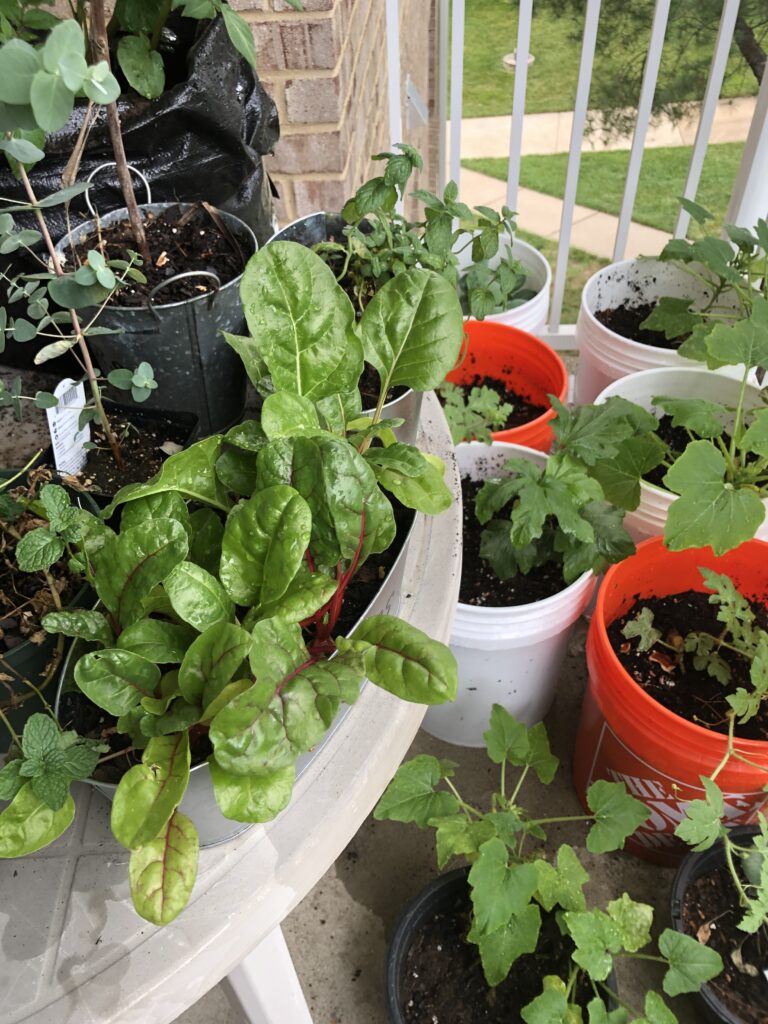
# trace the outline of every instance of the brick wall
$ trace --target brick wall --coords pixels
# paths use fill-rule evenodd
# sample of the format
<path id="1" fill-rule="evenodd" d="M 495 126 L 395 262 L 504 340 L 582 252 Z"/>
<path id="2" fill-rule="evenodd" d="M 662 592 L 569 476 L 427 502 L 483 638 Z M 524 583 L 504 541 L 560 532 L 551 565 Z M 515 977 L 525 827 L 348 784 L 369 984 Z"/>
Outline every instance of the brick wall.
<path id="1" fill-rule="evenodd" d="M 336 210 L 378 166 L 369 156 L 389 147 L 385 0 L 303 0 L 304 11 L 295 12 L 285 0 L 229 0 L 253 26 L 261 79 L 277 104 L 281 126 L 281 139 L 266 165 L 280 193 L 275 212 L 282 223 L 318 209 Z M 435 105 L 435 0 L 400 0 L 403 125 L 403 140 L 415 145 L 425 156 L 425 167 L 414 187 L 434 188 L 436 144 L 435 118 L 425 127 L 414 118 L 409 130 L 405 100 L 405 82 L 408 74 L 433 113 Z"/>

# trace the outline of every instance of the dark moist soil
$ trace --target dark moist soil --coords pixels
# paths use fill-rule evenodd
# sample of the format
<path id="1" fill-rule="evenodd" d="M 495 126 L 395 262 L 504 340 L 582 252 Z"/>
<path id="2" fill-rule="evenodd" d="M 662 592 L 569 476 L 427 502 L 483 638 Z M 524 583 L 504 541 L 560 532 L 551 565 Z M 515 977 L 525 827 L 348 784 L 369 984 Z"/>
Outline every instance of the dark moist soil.
<path id="1" fill-rule="evenodd" d="M 545 975 L 557 975 L 567 980 L 571 966 L 570 947 L 560 934 L 554 915 L 543 915 L 539 944 L 535 953 L 523 955 L 515 962 L 508 978 L 494 989 L 489 989 L 484 977 L 477 947 L 465 941 L 470 925 L 470 904 L 468 894 L 461 893 L 452 908 L 438 913 L 418 930 L 406 957 L 402 990 L 402 1013 L 407 1024 L 522 1024 L 521 1010 L 542 993 L 542 980 Z M 578 1001 L 583 1007 L 592 995 L 586 985 L 582 985 Z"/>
<path id="2" fill-rule="evenodd" d="M 688 721 L 721 734 L 728 734 L 727 713 L 731 710 L 725 698 L 741 686 L 751 691 L 748 660 L 722 648 L 721 654 L 731 667 L 732 679 L 726 686 L 704 671 L 695 669 L 691 653 L 683 656 L 684 672 L 674 652 L 658 643 L 650 651 L 639 652 L 637 640 L 626 640 L 621 629 L 646 606 L 654 613 L 653 626 L 662 632 L 662 640 L 673 645 L 692 631 L 704 631 L 718 636 L 724 626 L 716 618 L 717 607 L 709 603 L 709 592 L 686 591 L 663 598 L 638 598 L 628 613 L 610 624 L 607 631 L 610 643 L 624 669 L 652 698 L 669 710 Z M 741 739 L 768 740 L 768 710 L 763 702 L 760 712 L 745 725 L 737 725 L 736 732 Z M 760 628 L 768 628 L 768 612 L 763 604 L 751 601 Z"/>
<path id="3" fill-rule="evenodd" d="M 615 333 L 630 340 L 655 347 L 675 351 L 690 334 L 686 333 L 672 340 L 668 340 L 663 332 L 639 327 L 656 308 L 656 303 L 648 303 L 636 304 L 626 303 L 618 307 L 595 311 L 594 316 L 602 324 Z"/>
<path id="4" fill-rule="evenodd" d="M 111 300 L 110 305 L 122 307 L 146 306 L 148 295 L 155 286 L 178 274 L 191 271 L 209 271 L 215 273 L 223 286 L 236 278 L 242 272 L 248 255 L 225 227 L 223 233 L 214 219 L 201 204 L 197 204 L 187 211 L 176 206 L 156 216 L 148 211 L 143 214 L 148 245 L 153 261 L 140 267 L 147 280 L 146 284 L 128 281 Z M 88 251 L 99 250 L 109 259 L 126 259 L 128 250 L 138 251 L 128 221 L 102 229 L 100 235 L 78 236 L 78 243 L 74 248 L 77 265 L 86 263 Z M 154 300 L 158 306 L 198 297 L 214 290 L 213 280 L 202 277 L 193 277 L 177 281 L 162 290 Z"/>
<path id="5" fill-rule="evenodd" d="M 526 575 L 520 574 L 505 581 L 500 581 L 491 568 L 480 556 L 480 538 L 484 528 L 477 520 L 475 513 L 475 501 L 484 481 L 474 481 L 462 476 L 463 528 L 463 543 L 462 574 L 459 599 L 461 603 L 482 607 L 506 607 L 532 603 L 551 596 L 563 590 L 565 586 L 561 565 L 551 562 L 533 569 Z"/>
<path id="6" fill-rule="evenodd" d="M 693 881 L 684 895 L 681 908 L 683 922 L 686 932 L 702 941 L 721 955 L 725 970 L 706 985 L 743 1024 L 764 1024 L 768 1019 L 768 982 L 762 972 L 768 956 L 768 938 L 763 931 L 749 936 L 738 928 L 738 922 L 743 916 L 733 882 L 726 867 L 721 865 L 714 873 L 701 876 Z M 731 957 L 732 951 L 738 951 L 740 946 L 743 963 L 753 965 L 758 969 L 758 977 L 753 977 L 737 969 Z"/>
<path id="7" fill-rule="evenodd" d="M 172 419 L 165 419 L 160 412 L 156 418 L 143 418 L 140 411 L 129 421 L 124 417 L 111 417 L 112 428 L 119 440 L 124 463 L 122 470 L 116 463 L 103 432 L 98 424 L 91 424 L 91 440 L 98 445 L 97 449 L 89 449 L 84 469 L 76 476 L 66 478 L 68 482 L 85 489 L 97 496 L 111 497 L 126 484 L 147 481 L 158 472 L 166 458 L 185 447 L 189 443 L 190 430 L 188 426 L 180 424 Z"/>
<path id="8" fill-rule="evenodd" d="M 363 410 L 370 410 L 376 407 L 380 392 L 380 378 L 376 370 L 366 362 L 362 374 L 359 380 L 358 387 L 361 394 Z M 387 390 L 386 402 L 391 402 L 405 394 L 408 389 L 401 384 Z"/>
<path id="9" fill-rule="evenodd" d="M 57 609 L 44 572 L 27 573 L 19 570 L 15 559 L 16 539 L 5 528 L 0 520 L 0 656 L 27 640 L 40 645 L 50 636 L 40 626 L 42 616 Z M 72 576 L 67 569 L 67 558 L 52 564 L 49 571 L 62 605 L 66 607 L 82 584 L 82 578 Z M 34 477 L 33 491 L 25 486 L 10 489 L 10 496 L 18 498 L 37 492 L 40 487 L 54 479 L 54 473 L 47 467 L 40 467 L 30 473 L 30 483 Z M 13 525 L 13 529 L 22 536 L 35 528 L 48 526 L 47 521 L 36 517 L 32 512 L 24 512 Z"/>

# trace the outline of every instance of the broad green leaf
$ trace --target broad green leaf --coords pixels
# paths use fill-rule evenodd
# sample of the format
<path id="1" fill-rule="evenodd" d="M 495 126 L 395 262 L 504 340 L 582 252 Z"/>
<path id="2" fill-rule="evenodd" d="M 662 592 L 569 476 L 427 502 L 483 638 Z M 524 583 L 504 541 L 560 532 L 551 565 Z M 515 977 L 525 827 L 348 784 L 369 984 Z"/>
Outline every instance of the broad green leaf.
<path id="1" fill-rule="evenodd" d="M 521 1011 L 521 1017 L 525 1024 L 569 1024 L 567 1016 L 568 1010 L 568 1003 L 565 986 L 562 982 L 558 987 L 547 987 L 547 979 L 545 979 L 543 992 L 538 996 Z"/>
<path id="2" fill-rule="evenodd" d="M 111 290 L 98 283 L 83 285 L 78 282 L 73 275 L 64 275 L 48 282 L 47 289 L 52 300 L 63 309 L 78 309 L 98 306 L 108 298 Z M 43 361 L 39 353 L 36 362 Z"/>
<path id="3" fill-rule="evenodd" d="M 601 910 L 596 909 L 587 911 L 567 911 L 564 916 L 566 928 L 577 947 L 571 958 L 587 972 L 594 981 L 604 981 L 610 973 L 613 963 L 613 957 L 621 948 L 621 926 Z"/>
<path id="4" fill-rule="evenodd" d="M 57 71 L 60 61 L 68 54 L 74 53 L 82 57 L 85 53 L 85 41 L 83 31 L 77 21 L 73 20 L 61 21 L 51 30 L 46 39 L 41 52 L 43 67 L 49 72 L 53 73 Z"/>
<path id="5" fill-rule="evenodd" d="M 366 676 L 375 684 L 405 700 L 426 704 L 436 704 L 455 699 L 458 684 L 456 661 L 448 647 L 432 640 L 411 624 L 391 616 L 379 615 L 366 618 L 356 629 L 349 639 L 337 638 L 338 651 L 354 650 L 362 654 Z"/>
<path id="6" fill-rule="evenodd" d="M 553 408 L 557 414 L 551 425 L 558 440 L 558 450 L 566 451 L 573 457 L 590 466 L 603 459 L 611 459 L 616 456 L 621 443 L 629 437 L 656 432 L 657 420 L 652 414 L 635 404 L 617 396 L 600 405 L 582 406 L 569 410 L 554 396 L 549 396 Z"/>
<path id="7" fill-rule="evenodd" d="M 276 389 L 304 396 L 314 401 L 328 395 L 355 387 L 362 370 L 362 348 L 354 329 L 354 308 L 327 264 L 311 250 L 293 242 L 273 242 L 261 249 L 250 259 L 243 276 L 240 291 L 251 336 L 270 373 Z"/>
<path id="8" fill-rule="evenodd" d="M 253 681 L 250 677 L 235 680 L 225 685 L 210 704 L 206 705 L 200 718 L 200 724 L 208 725 L 219 712 L 235 697 L 244 692 L 253 685 Z"/>
<path id="9" fill-rule="evenodd" d="M 252 68 L 256 68 L 256 55 L 254 37 L 250 24 L 236 11 L 226 4 L 221 9 L 224 22 L 230 40 L 235 48 L 246 60 Z M 287 0 L 294 8 L 300 0 Z M 296 9 L 303 10 L 300 6 Z"/>
<path id="10" fill-rule="evenodd" d="M 242 497 L 249 497 L 256 488 L 257 478 L 257 462 L 255 453 L 235 447 L 226 446 L 216 460 L 216 473 L 222 483 L 229 491 Z"/>
<path id="11" fill-rule="evenodd" d="M 365 309 L 360 324 L 365 359 L 379 372 L 382 393 L 399 384 L 424 391 L 438 386 L 456 363 L 463 339 L 463 319 L 460 303 L 454 287 L 449 281 L 432 271 L 410 269 L 389 280 L 374 296 Z"/>
<path id="12" fill-rule="evenodd" d="M 104 604 L 122 626 L 127 626 L 143 617 L 143 601 L 157 584 L 162 582 L 184 558 L 188 549 L 187 534 L 176 520 L 151 520 L 141 525 L 133 527 L 107 539 L 104 545 L 94 558 L 96 569 L 95 588 Z"/>
<path id="13" fill-rule="evenodd" d="M 75 808 L 74 800 L 69 795 L 59 810 L 53 810 L 39 797 L 33 792 L 32 783 L 28 782 L 19 789 L 9 805 L 0 814 L 0 858 L 12 858 L 26 856 L 47 846 L 65 832 L 74 818 Z"/>
<path id="14" fill-rule="evenodd" d="M 126 714 L 138 705 L 143 697 L 154 697 L 161 673 L 157 666 L 139 655 L 129 651 L 117 649 L 108 649 L 84 654 L 75 665 L 74 674 L 77 685 L 91 701 L 114 716 Z"/>
<path id="15" fill-rule="evenodd" d="M 753 452 L 764 458 L 768 458 L 768 409 L 763 408 L 751 413 L 751 422 L 745 431 L 738 440 L 737 445 L 740 451 Z"/>
<path id="16" fill-rule="evenodd" d="M 159 925 L 169 924 L 184 908 L 190 897 L 196 877 L 199 845 L 197 833 L 193 823 L 176 809 L 161 833 L 150 842 L 132 852 L 129 863 L 129 881 L 134 907 L 139 914 L 151 923 Z"/>
<path id="17" fill-rule="evenodd" d="M 631 1024 L 678 1024 L 678 1019 L 674 1013 L 668 1008 L 659 994 L 650 990 L 645 996 L 644 1011 L 644 1018 L 632 1021 Z"/>
<path id="18" fill-rule="evenodd" d="M 556 867 L 544 860 L 538 860 L 534 862 L 538 873 L 537 898 L 547 912 L 558 906 L 564 910 L 581 911 L 586 909 L 586 902 L 583 890 L 584 885 L 589 881 L 589 876 L 582 866 L 576 854 L 571 846 L 564 844 L 557 850 Z"/>
<path id="19" fill-rule="evenodd" d="M 721 835 L 723 830 L 722 821 L 725 811 L 723 794 L 715 782 L 703 774 L 700 779 L 705 791 L 705 799 L 696 799 L 689 802 L 685 809 L 685 817 L 675 829 L 675 835 L 691 846 L 694 852 L 701 852 L 711 847 Z"/>
<path id="20" fill-rule="evenodd" d="M 32 82 L 41 66 L 40 54 L 28 43 L 19 39 L 12 39 L 0 48 L 0 102 L 21 106 L 29 104 Z"/>
<path id="21" fill-rule="evenodd" d="M 227 343 L 241 357 L 246 373 L 254 387 L 258 392 L 262 391 L 265 381 L 269 379 L 269 371 L 263 357 L 260 352 L 255 341 L 250 337 L 235 335 L 225 331 L 220 331 L 221 335 Z M 243 297 L 241 288 L 241 298 Z"/>
<path id="22" fill-rule="evenodd" d="M 235 775 L 225 771 L 213 760 L 210 765 L 211 778 L 217 803 L 224 817 L 236 821 L 256 823 L 266 822 L 275 818 L 290 802 L 295 776 L 295 767 L 291 765 L 272 774 L 255 777 Z"/>
<path id="23" fill-rule="evenodd" d="M 122 531 L 135 526 L 140 525 L 151 519 L 173 519 L 182 525 L 191 542 L 192 532 L 190 516 L 186 503 L 181 494 L 175 491 L 163 491 L 130 502 L 123 507 L 120 522 Z M 215 514 L 210 510 L 199 510 L 209 514 Z"/>
<path id="24" fill-rule="evenodd" d="M 294 764 L 298 752 L 287 737 L 282 719 L 282 709 L 279 696 L 275 696 L 275 684 L 269 680 L 257 679 L 256 683 L 228 703 L 213 719 L 210 726 L 210 738 L 214 748 L 214 759 L 225 771 L 242 776 L 269 776 Z"/>
<path id="25" fill-rule="evenodd" d="M 216 577 L 195 563 L 188 561 L 181 561 L 166 578 L 163 583 L 164 588 L 173 609 L 178 616 L 201 633 L 217 623 L 232 622 L 235 617 L 234 603 Z"/>
<path id="26" fill-rule="evenodd" d="M 123 775 L 116 790 L 111 811 L 111 827 L 113 835 L 126 848 L 136 850 L 153 840 L 162 832 L 174 811 L 181 802 L 189 780 L 190 762 L 189 735 L 185 732 L 151 739 L 142 756 L 142 763 L 131 768 Z"/>
<path id="27" fill-rule="evenodd" d="M 177 491 L 194 501 L 226 512 L 232 506 L 225 489 L 215 473 L 215 464 L 222 442 L 221 436 L 214 435 L 196 443 L 183 451 L 169 457 L 154 478 L 146 484 L 128 484 L 120 490 L 102 514 L 108 520 L 120 504 L 165 491 Z"/>
<path id="28" fill-rule="evenodd" d="M 378 454 L 389 449 L 368 449 L 366 454 L 381 487 L 389 491 L 404 505 L 428 515 L 437 515 L 449 508 L 453 502 L 453 498 L 444 478 L 445 465 L 437 456 L 420 453 L 421 465 L 418 473 L 403 472 L 396 466 L 382 465 L 377 459 Z M 374 457 L 369 457 L 373 451 Z"/>
<path id="29" fill-rule="evenodd" d="M 209 573 L 216 575 L 219 567 L 224 526 L 221 516 L 212 509 L 200 508 L 190 514 L 190 524 L 192 531 L 188 556 L 188 560 L 198 565 Z"/>
<path id="30" fill-rule="evenodd" d="M 496 986 L 505 980 L 513 964 L 520 956 L 535 952 L 538 941 L 541 922 L 540 909 L 534 904 L 529 904 L 507 923 L 490 934 L 482 936 L 477 943 L 479 950 L 485 978 L 489 986 Z"/>
<path id="31" fill-rule="evenodd" d="M 696 434 L 701 438 L 714 438 L 720 436 L 723 432 L 725 422 L 729 411 L 721 404 L 698 398 L 694 399 L 658 396 L 652 399 L 654 405 L 658 405 L 672 418 L 672 427 L 684 427 Z"/>
<path id="32" fill-rule="evenodd" d="M 515 765 L 521 765 L 526 763 L 526 759 L 530 751 L 530 745 L 527 726 L 514 718 L 502 705 L 494 704 L 491 711 L 489 728 L 483 735 L 489 759 L 497 764 L 503 764 L 506 760 Z"/>
<path id="33" fill-rule="evenodd" d="M 156 664 L 180 664 L 187 649 L 196 637 L 195 631 L 185 625 L 144 617 L 123 630 L 117 641 L 118 648 L 136 653 Z"/>
<path id="34" fill-rule="evenodd" d="M 106 646 L 112 646 L 114 642 L 114 637 L 112 629 L 104 614 L 98 611 L 82 610 L 53 612 L 46 615 L 42 620 L 42 624 L 46 631 L 53 633 L 60 633 L 69 637 L 78 637 L 84 640 L 98 642 Z"/>
<path id="35" fill-rule="evenodd" d="M 459 802 L 452 793 L 435 788 L 441 780 L 453 776 L 453 763 L 439 760 L 431 755 L 419 755 L 400 766 L 375 808 L 373 817 L 377 820 L 391 820 L 416 823 L 420 828 L 426 828 L 428 824 L 445 819 L 452 820 L 459 812 Z"/>
<path id="36" fill-rule="evenodd" d="M 41 69 L 33 76 L 30 92 L 30 102 L 38 125 L 47 132 L 54 131 L 64 126 L 71 115 L 74 105 L 74 95 L 60 76 Z"/>
<path id="37" fill-rule="evenodd" d="M 483 843 L 494 836 L 494 823 L 490 820 L 490 816 L 476 821 L 469 820 L 465 814 L 445 815 L 428 820 L 429 825 L 435 828 L 435 840 L 438 868 L 442 870 L 454 856 L 461 855 L 476 854 Z"/>
<path id="38" fill-rule="evenodd" d="M 690 299 L 664 296 L 659 299 L 649 316 L 639 325 L 641 330 L 662 331 L 668 340 L 672 340 L 688 334 L 701 320 L 701 315 L 689 309 L 692 303 Z"/>
<path id="39" fill-rule="evenodd" d="M 26 778 L 20 774 L 20 769 L 23 763 L 22 759 L 18 758 L 7 762 L 0 770 L 0 801 L 11 801 L 26 782 Z"/>
<path id="40" fill-rule="evenodd" d="M 284 594 L 303 562 L 312 531 L 312 516 L 308 504 L 294 488 L 278 484 L 259 491 L 234 509 L 228 517 L 223 534 L 220 573 L 221 582 L 229 595 L 237 604 L 250 605 L 275 602 Z"/>
<path id="41" fill-rule="evenodd" d="M 261 414 L 261 425 L 268 439 L 272 439 L 276 437 L 318 433 L 321 429 L 314 403 L 308 398 L 286 391 L 282 391 L 269 395 L 264 401 Z"/>
<path id="42" fill-rule="evenodd" d="M 607 906 L 608 916 L 616 923 L 620 930 L 622 947 L 628 952 L 633 953 L 639 951 L 651 941 L 651 927 L 653 919 L 653 908 L 647 904 L 636 902 L 625 892 L 620 897 L 609 902 Z"/>
<path id="43" fill-rule="evenodd" d="M 473 912 L 472 928 L 469 937 L 470 941 L 477 942 L 480 938 L 508 925 L 514 918 L 523 913 L 537 889 L 538 878 L 534 863 L 508 863 L 509 855 L 505 844 L 496 837 L 483 843 L 468 875 Z"/>
<path id="44" fill-rule="evenodd" d="M 660 953 L 668 959 L 669 966 L 663 980 L 663 989 L 668 996 L 676 996 L 684 993 L 697 992 L 703 984 L 719 974 L 723 969 L 723 963 L 719 954 L 714 950 L 691 937 L 668 928 L 662 932 L 658 942 Z"/>
<path id="45" fill-rule="evenodd" d="M 730 325 L 718 323 L 708 336 L 707 347 L 709 356 L 718 363 L 730 365 L 743 364 L 748 367 L 768 369 L 768 300 L 756 295 L 753 299 L 751 316 Z"/>
<path id="46" fill-rule="evenodd" d="M 65 546 L 64 541 L 49 529 L 44 527 L 37 527 L 24 534 L 17 544 L 15 551 L 17 566 L 24 572 L 34 572 L 48 569 L 64 555 Z"/>
<path id="47" fill-rule="evenodd" d="M 148 738 L 159 737 L 181 732 L 198 723 L 201 713 L 200 706 L 196 704 L 191 704 L 181 697 L 172 700 L 165 712 L 158 715 L 150 710 L 139 719 L 139 731 L 142 736 Z M 147 706 L 152 707 L 148 698 L 142 698 L 141 705 L 143 710 L 148 710 Z"/>
<path id="48" fill-rule="evenodd" d="M 263 604 L 253 611 L 257 612 L 259 618 L 279 617 L 290 622 L 301 622 L 313 615 L 323 607 L 332 597 L 338 586 L 337 580 L 320 572 L 313 573 L 300 569 L 282 596 L 277 600 Z"/>
<path id="49" fill-rule="evenodd" d="M 624 782 L 609 782 L 605 780 L 598 780 L 589 787 L 586 796 L 588 805 L 595 817 L 595 823 L 589 831 L 586 842 L 587 848 L 591 853 L 601 853 L 621 849 L 627 837 L 633 833 L 637 827 L 649 817 L 649 811 L 643 803 L 628 794 Z"/>
<path id="50" fill-rule="evenodd" d="M 182 694 L 191 703 L 201 703 L 206 708 L 233 678 L 247 657 L 251 644 L 251 635 L 239 626 L 232 623 L 220 622 L 211 626 L 195 639 L 186 652 L 179 671 L 179 686 Z"/>
<path id="51" fill-rule="evenodd" d="M 127 35 L 120 38 L 117 48 L 117 56 L 119 64 L 130 86 L 142 96 L 148 99 L 154 99 L 162 93 L 165 82 L 164 66 L 161 54 L 151 49 L 149 39 L 143 35 Z"/>
<path id="52" fill-rule="evenodd" d="M 640 502 L 641 490 L 641 480 L 664 459 L 664 445 L 655 433 L 638 437 L 631 437 L 621 442 L 615 456 L 609 459 L 597 460 L 591 470 L 591 474 L 600 484 L 606 499 L 614 505 L 627 510 L 634 510 Z"/>

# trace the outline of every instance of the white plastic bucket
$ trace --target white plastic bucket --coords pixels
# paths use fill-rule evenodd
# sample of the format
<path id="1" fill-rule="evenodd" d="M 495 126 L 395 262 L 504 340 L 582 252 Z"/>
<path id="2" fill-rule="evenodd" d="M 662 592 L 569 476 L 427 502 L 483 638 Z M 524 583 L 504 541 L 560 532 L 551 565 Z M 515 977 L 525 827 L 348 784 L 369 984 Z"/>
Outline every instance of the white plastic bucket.
<path id="1" fill-rule="evenodd" d="M 536 290 L 536 295 L 518 307 L 486 316 L 486 320 L 517 327 L 533 334 L 544 330 L 548 317 L 552 274 L 550 266 L 542 254 L 532 246 L 518 239 L 513 240 L 506 231 L 499 236 L 499 253 L 489 261 L 489 268 L 496 269 L 511 243 L 513 257 L 523 265 L 527 274 L 526 287 Z M 471 264 L 471 246 L 466 246 L 471 236 L 465 233 L 457 241 L 455 248 L 467 247 L 458 253 L 460 272 L 466 271 Z"/>
<path id="2" fill-rule="evenodd" d="M 676 350 L 660 348 L 627 339 L 604 326 L 594 315 L 596 311 L 618 307 L 623 304 L 654 303 L 665 296 L 691 299 L 694 308 L 705 305 L 710 294 L 704 284 L 672 263 L 647 259 L 631 259 L 609 265 L 595 273 L 584 286 L 576 329 L 576 341 L 580 354 L 575 390 L 576 404 L 589 404 L 611 383 L 631 373 L 662 367 L 701 367 L 699 363 L 681 357 Z M 717 373 L 723 376 L 740 376 L 739 369 L 725 367 Z"/>
<path id="3" fill-rule="evenodd" d="M 545 717 L 555 695 L 559 674 L 572 627 L 590 601 L 595 583 L 593 573 L 586 572 L 559 593 L 538 602 L 512 607 L 478 607 L 461 603 L 457 605 L 450 645 L 458 663 L 459 683 L 457 698 L 453 703 L 429 707 L 423 723 L 425 730 L 439 739 L 463 746 L 482 747 L 493 703 L 500 703 L 516 718 L 530 726 Z M 517 445 L 495 441 L 491 446 L 478 442 L 458 445 L 456 451 L 459 471 L 475 480 L 498 475 L 508 458 L 522 457 L 542 466 L 547 458 L 545 454 Z"/>
<path id="4" fill-rule="evenodd" d="M 684 367 L 680 366 L 646 370 L 623 377 L 604 389 L 594 401 L 600 405 L 613 396 L 622 397 L 661 417 L 664 410 L 653 405 L 652 399 L 657 396 L 681 398 L 699 398 L 731 406 L 737 405 L 740 385 L 738 381 L 699 367 Z M 638 508 L 625 514 L 624 527 L 636 543 L 651 537 L 663 534 L 669 508 L 677 495 L 653 484 L 641 482 L 641 496 Z M 748 386 L 745 398 L 745 408 L 751 409 L 763 406 L 758 389 Z M 768 540 L 768 523 L 764 522 L 755 534 L 758 539 Z M 764 503 L 768 511 L 768 498 Z"/>

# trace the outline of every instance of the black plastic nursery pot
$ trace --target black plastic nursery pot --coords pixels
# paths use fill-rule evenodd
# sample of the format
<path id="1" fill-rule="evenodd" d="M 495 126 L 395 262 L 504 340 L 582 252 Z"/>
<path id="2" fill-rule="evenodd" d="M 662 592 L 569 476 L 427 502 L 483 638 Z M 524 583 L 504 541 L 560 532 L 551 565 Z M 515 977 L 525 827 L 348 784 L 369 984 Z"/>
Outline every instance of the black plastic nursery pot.
<path id="1" fill-rule="evenodd" d="M 141 408 L 193 413 L 198 418 L 202 436 L 223 431 L 241 420 L 245 406 L 247 378 L 240 358 L 219 333 L 243 334 L 245 319 L 239 293 L 242 272 L 229 281 L 221 281 L 214 271 L 198 271 L 175 275 L 153 289 L 144 306 L 126 307 L 107 305 L 99 316 L 98 324 L 118 333 L 91 337 L 88 341 L 103 376 L 115 369 L 138 366 L 142 361 L 151 364 L 158 386 Z M 241 249 L 244 265 L 257 248 L 255 236 L 248 226 L 232 214 L 218 210 L 218 215 Z M 213 289 L 207 293 L 182 301 L 164 302 L 163 288 L 180 277 L 194 277 Z M 97 222 L 93 220 L 76 227 L 57 244 L 57 251 L 66 257 L 71 245 L 96 230 Z M 174 208 L 189 209 L 189 204 L 153 203 L 140 206 L 142 213 L 157 216 Z M 127 220 L 127 210 L 121 209 L 104 215 L 99 222 L 102 230 Z"/>
<path id="2" fill-rule="evenodd" d="M 680 933 L 688 934 L 683 917 L 683 909 L 686 894 L 692 884 L 702 877 L 712 874 L 725 864 L 725 859 L 722 841 L 718 841 L 711 848 L 700 853 L 689 853 L 683 860 L 679 867 L 673 883 L 671 898 L 671 916 L 673 928 Z M 750 1024 L 767 1019 L 755 1015 L 757 1009 L 747 1006 L 753 1011 L 749 1017 L 741 1016 L 737 1010 L 728 1006 L 722 996 L 730 987 L 722 974 L 702 986 L 695 998 L 703 1020 L 712 1024 Z M 731 829 L 730 834 L 736 841 L 745 841 L 760 832 L 759 827 L 746 825 Z"/>
<path id="3" fill-rule="evenodd" d="M 403 985 L 407 967 L 407 956 L 419 931 L 434 915 L 454 909 L 467 889 L 468 867 L 462 867 L 439 876 L 423 889 L 408 906 L 399 921 L 389 946 L 387 956 L 385 982 L 385 1001 L 390 1024 L 407 1024 L 404 1008 Z M 616 979 L 612 971 L 606 983 L 612 991 L 616 991 Z M 451 965 L 446 961 L 445 974 L 451 972 Z M 616 1008 L 614 1001 L 608 1001 L 608 1009 Z M 514 980 L 514 964 L 509 980 Z"/>
<path id="4" fill-rule="evenodd" d="M 5 708 L 5 715 L 18 735 L 22 732 L 26 721 L 32 713 L 43 710 L 41 698 L 25 682 L 29 682 L 39 689 L 44 682 L 48 671 L 57 671 L 52 662 L 56 655 L 58 641 L 56 635 L 46 635 L 40 644 L 28 638 L 0 655 L 0 670 L 5 678 L 0 689 L 0 706 L 9 698 L 20 696 L 25 697 L 24 703 L 14 708 Z M 94 597 L 89 584 L 84 583 L 72 597 L 66 608 L 76 608 L 88 606 Z M 71 496 L 89 511 L 98 514 L 99 509 L 92 497 L 86 493 L 78 493 L 68 488 Z M 14 477 L 19 470 L 0 470 L 0 481 Z M 4 731 L 0 735 L 0 754 L 6 753 L 8 737 Z M 64 641 L 58 662 L 63 663 L 70 641 Z"/>

